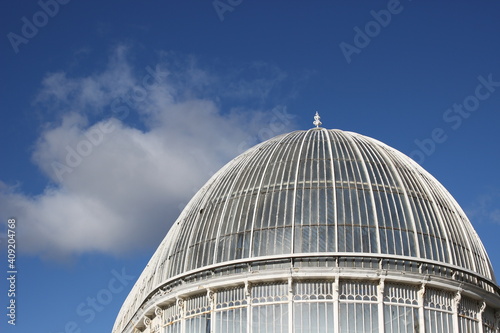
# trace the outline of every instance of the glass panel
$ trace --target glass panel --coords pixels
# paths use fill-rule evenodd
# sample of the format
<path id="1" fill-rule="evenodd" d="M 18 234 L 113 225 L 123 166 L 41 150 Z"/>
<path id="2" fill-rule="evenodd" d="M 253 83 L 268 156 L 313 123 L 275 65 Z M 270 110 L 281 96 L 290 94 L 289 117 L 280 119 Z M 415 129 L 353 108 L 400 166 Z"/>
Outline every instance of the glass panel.
<path id="1" fill-rule="evenodd" d="M 472 300 L 463 296 L 458 307 L 459 323 L 460 333 L 475 333 L 479 331 L 479 322 L 477 319 L 477 315 L 479 311 L 480 307 L 479 302 Z"/>
<path id="2" fill-rule="evenodd" d="M 311 332 L 326 333 L 335 331 L 333 319 L 334 314 L 333 311 L 333 303 L 316 303 L 294 303 L 294 333 L 309 333 Z"/>
<path id="3" fill-rule="evenodd" d="M 483 333 L 496 333 L 498 332 L 495 327 L 496 327 L 495 311 L 490 307 L 487 307 L 484 312 L 483 315 Z"/>
<path id="4" fill-rule="evenodd" d="M 339 308 L 340 312 L 339 316 L 340 320 L 340 333 L 365 332 L 378 332 L 378 308 L 377 304 L 363 303 L 347 303 L 341 302 Z"/>
<path id="5" fill-rule="evenodd" d="M 455 332 L 453 329 L 453 316 L 451 313 L 441 312 L 433 310 L 427 310 L 427 308 L 424 312 L 425 322 L 425 328 L 427 333 L 451 333 Z"/>
<path id="6" fill-rule="evenodd" d="M 223 333 L 243 333 L 247 332 L 247 308 L 245 307 L 243 308 L 238 308 L 221 311 L 217 311 L 216 315 L 215 328 L 214 332 Z"/>
<path id="7" fill-rule="evenodd" d="M 211 326 L 210 317 L 210 313 L 206 313 L 208 314 L 204 314 L 190 318 L 186 319 L 186 332 L 193 333 L 210 333 L 210 324 Z"/>
<path id="8" fill-rule="evenodd" d="M 257 332 L 288 333 L 288 303 L 281 304 L 261 305 L 252 307 L 252 332 Z"/>
<path id="9" fill-rule="evenodd" d="M 384 304 L 385 330 L 386 333 L 416 333 L 419 331 L 418 326 L 418 308 L 397 305 L 389 304 Z"/>

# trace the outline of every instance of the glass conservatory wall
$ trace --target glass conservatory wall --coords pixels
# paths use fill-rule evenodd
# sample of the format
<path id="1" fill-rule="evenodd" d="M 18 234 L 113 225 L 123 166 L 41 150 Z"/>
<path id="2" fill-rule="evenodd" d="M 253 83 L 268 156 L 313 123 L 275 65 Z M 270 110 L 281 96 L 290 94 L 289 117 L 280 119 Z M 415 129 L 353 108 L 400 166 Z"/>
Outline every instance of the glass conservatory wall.
<path id="1" fill-rule="evenodd" d="M 299 333 L 313 332 L 318 333 L 337 332 L 344 333 L 359 332 L 400 333 L 481 333 L 499 333 L 494 309 L 485 306 L 483 302 L 469 298 L 453 292 L 402 283 L 385 283 L 381 281 L 342 280 L 312 280 L 280 281 L 228 287 L 174 300 L 158 312 L 162 319 L 161 325 L 156 325 L 158 318 L 145 319 L 146 327 L 141 330 L 135 329 L 135 333 L 236 333 L 259 332 L 286 333 L 290 332 Z"/>

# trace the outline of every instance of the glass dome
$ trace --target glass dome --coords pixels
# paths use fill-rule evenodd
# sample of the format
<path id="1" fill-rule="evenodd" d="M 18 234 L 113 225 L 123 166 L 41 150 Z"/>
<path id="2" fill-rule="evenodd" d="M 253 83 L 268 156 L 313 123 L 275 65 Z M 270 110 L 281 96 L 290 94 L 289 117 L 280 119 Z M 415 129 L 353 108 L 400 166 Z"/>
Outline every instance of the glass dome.
<path id="1" fill-rule="evenodd" d="M 445 188 L 419 165 L 400 152 L 376 140 L 353 132 L 315 128 L 281 135 L 255 146 L 231 161 L 209 180 L 185 208 L 155 253 L 125 302 L 115 324 L 114 332 L 286 332 L 480 332 L 498 332 L 498 323 L 495 314 L 500 308 L 500 298 L 492 267 L 482 243 L 463 211 Z"/>

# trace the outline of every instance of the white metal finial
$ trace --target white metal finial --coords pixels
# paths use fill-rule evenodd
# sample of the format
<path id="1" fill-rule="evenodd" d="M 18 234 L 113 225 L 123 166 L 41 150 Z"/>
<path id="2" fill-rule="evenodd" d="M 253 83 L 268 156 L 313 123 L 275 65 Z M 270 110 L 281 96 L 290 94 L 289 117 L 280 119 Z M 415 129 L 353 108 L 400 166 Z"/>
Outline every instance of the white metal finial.
<path id="1" fill-rule="evenodd" d="M 322 122 L 320 121 L 320 117 L 318 112 L 317 111 L 314 117 L 314 119 L 313 126 L 314 124 L 317 128 L 322 125 Z"/>

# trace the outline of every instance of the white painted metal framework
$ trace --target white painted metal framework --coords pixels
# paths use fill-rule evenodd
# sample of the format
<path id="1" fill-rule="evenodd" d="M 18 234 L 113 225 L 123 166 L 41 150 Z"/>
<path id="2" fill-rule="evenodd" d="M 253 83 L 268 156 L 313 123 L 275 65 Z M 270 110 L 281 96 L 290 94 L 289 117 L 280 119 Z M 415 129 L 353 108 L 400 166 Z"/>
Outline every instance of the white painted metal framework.
<path id="1" fill-rule="evenodd" d="M 257 145 L 228 163 L 196 194 L 176 221 L 128 296 L 117 318 L 113 332 L 276 332 L 499 332 L 500 295 L 489 259 L 481 241 L 461 208 L 441 184 L 410 158 L 379 141 L 354 133 L 317 127 L 306 131 L 297 131 L 279 136 Z M 318 116 L 315 126 L 321 126 Z"/>

